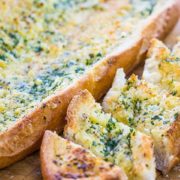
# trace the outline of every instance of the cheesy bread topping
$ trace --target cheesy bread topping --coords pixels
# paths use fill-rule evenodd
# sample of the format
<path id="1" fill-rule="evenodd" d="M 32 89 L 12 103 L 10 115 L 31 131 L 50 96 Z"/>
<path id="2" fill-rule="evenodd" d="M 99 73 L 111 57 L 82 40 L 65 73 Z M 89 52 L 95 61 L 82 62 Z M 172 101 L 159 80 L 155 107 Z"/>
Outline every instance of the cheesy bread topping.
<path id="1" fill-rule="evenodd" d="M 158 40 L 154 39 L 150 48 L 146 62 L 143 74 L 143 78 L 147 81 L 152 83 L 158 85 L 159 88 L 164 89 L 165 89 L 170 93 L 175 96 L 179 96 L 180 98 L 180 42 L 175 45 L 172 51 L 166 47 L 163 43 Z"/>
<path id="2" fill-rule="evenodd" d="M 47 97 L 64 88 L 71 84 L 91 68 L 95 63 L 103 58 L 112 51 L 129 37 L 137 26 L 137 21 L 140 25 L 156 8 L 156 1 L 141 0 L 121 1 L 85 0 L 25 0 L 21 1 L 15 0 L 2 0 L 0 3 L 0 9 L 1 13 L 0 20 L 0 132 L 5 131 L 17 120 L 21 118 L 32 110 Z"/>

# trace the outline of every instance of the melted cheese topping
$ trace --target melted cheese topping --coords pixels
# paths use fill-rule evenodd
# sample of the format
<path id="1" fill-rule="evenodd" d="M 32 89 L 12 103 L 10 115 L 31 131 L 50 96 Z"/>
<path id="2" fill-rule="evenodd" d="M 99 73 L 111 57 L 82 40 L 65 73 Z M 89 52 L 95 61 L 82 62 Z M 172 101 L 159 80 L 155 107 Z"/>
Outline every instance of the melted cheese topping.
<path id="1" fill-rule="evenodd" d="M 95 63 L 100 60 L 122 43 L 131 35 L 137 25 L 140 24 L 153 12 L 156 1 L 153 2 L 144 0 L 123 1 L 73 0 L 26 0 L 22 1 L 14 0 L 2 0 L 0 3 L 0 9 L 1 13 L 0 20 L 0 131 L 6 130 L 17 120 L 21 118 L 32 110 L 45 98 L 66 87 L 79 78 Z M 141 4 L 141 8 L 139 10 L 139 4 Z"/>
<path id="2" fill-rule="evenodd" d="M 153 83 L 157 85 L 162 89 L 165 89 L 173 95 L 175 96 L 179 96 L 180 98 L 180 43 L 177 44 L 171 52 L 164 44 L 157 40 L 153 40 L 151 47 L 148 54 L 148 58 L 146 62 L 143 74 L 143 78 L 147 81 Z"/>
<path id="3" fill-rule="evenodd" d="M 76 125 L 70 126 L 67 125 L 67 129 L 65 131 L 65 136 L 72 141 L 82 145 L 84 147 L 91 150 L 95 155 L 113 163 L 120 166 L 127 174 L 130 179 L 137 178 L 141 179 L 145 179 L 149 177 L 153 179 L 155 178 L 155 167 L 152 148 L 152 143 L 150 146 L 148 145 L 149 141 L 146 136 L 123 124 L 119 122 L 110 115 L 103 112 L 102 108 L 99 104 L 95 103 L 91 103 L 88 108 L 83 106 L 83 109 L 79 110 L 77 119 L 76 120 Z"/>
<path id="4" fill-rule="evenodd" d="M 172 124 L 176 121 L 178 116 L 180 112 L 180 98 L 171 95 L 162 90 L 159 90 L 159 88 L 142 80 L 138 80 L 137 76 L 133 75 L 122 85 L 118 87 L 114 83 L 112 88 L 108 93 L 103 102 L 104 110 L 112 113 L 114 117 L 118 119 L 118 120 L 127 124 L 131 127 L 133 127 L 140 131 L 145 133 L 149 135 L 153 135 L 156 140 L 156 137 L 163 137 L 170 128 Z M 116 77 L 119 81 L 122 77 Z"/>

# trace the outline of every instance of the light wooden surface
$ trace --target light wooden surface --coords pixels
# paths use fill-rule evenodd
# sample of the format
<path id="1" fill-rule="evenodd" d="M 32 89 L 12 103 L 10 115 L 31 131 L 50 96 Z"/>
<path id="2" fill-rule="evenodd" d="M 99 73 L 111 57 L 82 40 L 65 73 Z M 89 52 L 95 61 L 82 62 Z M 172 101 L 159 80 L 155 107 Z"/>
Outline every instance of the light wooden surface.
<path id="1" fill-rule="evenodd" d="M 41 180 L 42 178 L 40 169 L 39 152 L 37 152 L 23 160 L 18 162 L 15 164 L 9 167 L 2 170 L 0 170 L 0 180 Z M 177 25 L 173 31 L 167 38 L 165 41 L 168 46 L 170 47 L 174 46 L 173 45 L 176 41 L 178 34 L 180 37 L 180 19 Z M 176 167 L 170 172 L 170 174 L 165 177 L 162 177 L 158 172 L 158 180 L 180 180 L 180 165 Z M 140 75 L 141 75 L 143 68 L 143 64 L 141 64 L 138 68 L 134 70 L 134 73 Z"/>

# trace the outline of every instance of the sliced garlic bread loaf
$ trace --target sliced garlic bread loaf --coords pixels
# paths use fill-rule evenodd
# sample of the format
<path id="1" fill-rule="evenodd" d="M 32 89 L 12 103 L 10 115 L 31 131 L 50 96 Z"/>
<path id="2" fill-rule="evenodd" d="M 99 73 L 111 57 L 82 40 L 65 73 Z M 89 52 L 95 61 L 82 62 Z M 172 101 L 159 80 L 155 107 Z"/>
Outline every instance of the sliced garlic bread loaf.
<path id="1" fill-rule="evenodd" d="M 50 131 L 46 131 L 43 140 L 41 147 L 41 154 L 40 152 L 41 160 L 41 166 L 43 178 L 46 180 L 70 179 L 97 180 L 127 180 L 127 177 L 120 167 L 116 166 L 111 163 L 106 162 L 101 159 L 97 157 L 89 151 L 85 149 L 81 146 L 67 140 Z"/>
<path id="2" fill-rule="evenodd" d="M 180 98 L 180 42 L 175 45 L 172 51 L 164 44 L 160 41 L 154 38 L 151 42 L 151 46 L 148 52 L 148 58 L 146 61 L 144 70 L 143 74 L 143 78 L 148 82 L 150 82 L 154 84 L 159 85 L 160 88 L 168 90 L 172 95 L 179 96 Z"/>
<path id="3" fill-rule="evenodd" d="M 46 129 L 53 130 L 59 132 L 63 130 L 65 122 L 64 120 L 68 105 L 73 96 L 82 89 L 88 89 L 93 95 L 97 99 L 101 98 L 109 88 L 111 84 L 117 68 L 122 67 L 129 73 L 141 60 L 149 45 L 149 40 L 154 37 L 163 38 L 172 29 L 179 17 L 178 12 L 177 0 L 153 0 L 155 1 L 144 0 L 79 0 L 0 0 L 0 7 L 0 85 L 0 168 L 3 168 L 19 160 L 39 148 L 41 139 Z"/>
<path id="4" fill-rule="evenodd" d="M 64 133 L 65 137 L 89 149 L 96 155 L 121 167 L 127 174 L 130 179 L 155 179 L 155 166 L 153 154 L 153 146 L 151 138 L 119 122 L 115 119 L 109 114 L 104 113 L 100 104 L 96 103 L 94 99 L 90 93 L 86 90 L 79 92 L 79 95 L 75 96 L 71 102 L 68 108 L 67 115 L 67 124 Z"/>
<path id="5" fill-rule="evenodd" d="M 118 70 L 115 78 L 112 87 L 105 97 L 103 101 L 103 109 L 104 111 L 112 114 L 117 120 L 126 124 L 131 127 L 136 129 L 152 137 L 154 141 L 157 169 L 161 170 L 163 173 L 167 173 L 179 160 L 180 146 L 180 115 L 179 117 L 180 109 L 180 98 L 175 96 L 171 95 L 165 91 L 161 91 L 155 86 L 142 80 L 139 80 L 137 76 L 133 75 L 127 80 L 125 79 L 125 75 L 122 69 Z"/>

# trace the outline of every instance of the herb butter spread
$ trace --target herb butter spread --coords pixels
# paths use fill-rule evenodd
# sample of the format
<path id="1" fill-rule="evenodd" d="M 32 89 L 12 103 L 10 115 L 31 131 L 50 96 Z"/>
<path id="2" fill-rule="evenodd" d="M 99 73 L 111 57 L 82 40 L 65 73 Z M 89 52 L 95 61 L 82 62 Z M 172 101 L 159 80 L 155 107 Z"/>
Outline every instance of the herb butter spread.
<path id="1" fill-rule="evenodd" d="M 131 35 L 138 23 L 140 24 L 155 10 L 156 1 L 140 0 L 125 1 L 81 0 L 25 0 L 21 1 L 13 0 L 1 0 L 0 5 L 0 10 L 1 14 L 0 19 L 0 131 L 5 131 L 9 127 L 17 120 L 21 118 L 36 107 L 42 100 L 69 85 L 84 74 L 95 63 L 100 60 L 122 43 L 127 37 Z"/>

